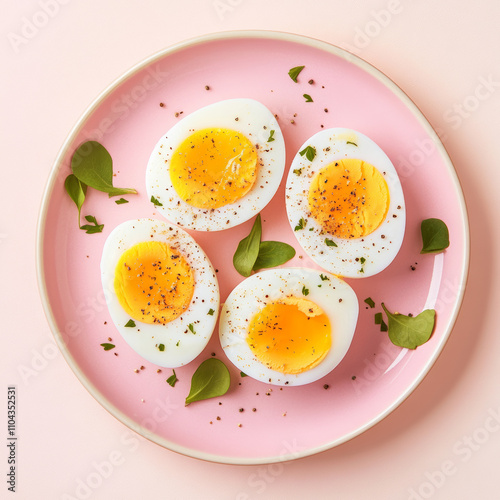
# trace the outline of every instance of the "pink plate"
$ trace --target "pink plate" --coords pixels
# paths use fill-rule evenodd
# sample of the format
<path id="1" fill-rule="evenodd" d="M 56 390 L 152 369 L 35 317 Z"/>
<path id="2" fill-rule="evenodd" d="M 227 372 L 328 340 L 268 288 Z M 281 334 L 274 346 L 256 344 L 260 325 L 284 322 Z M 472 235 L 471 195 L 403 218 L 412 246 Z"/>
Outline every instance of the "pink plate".
<path id="1" fill-rule="evenodd" d="M 270 463 L 305 456 L 336 446 L 370 428 L 397 407 L 417 386 L 439 355 L 451 331 L 462 300 L 468 267 L 469 243 L 467 216 L 462 193 L 454 168 L 437 134 L 409 98 L 390 80 L 366 62 L 328 43 L 289 34 L 268 32 L 231 32 L 206 36 L 175 45 L 135 66 L 100 95 L 70 133 L 52 170 L 42 203 L 38 234 L 38 271 L 42 300 L 57 343 L 76 375 L 100 404 L 131 429 L 166 448 L 190 456 L 223 463 L 242 464 Z M 191 364 L 176 370 L 179 381 L 173 388 L 165 381 L 172 373 L 142 360 L 120 337 L 108 315 L 101 284 L 99 267 L 103 243 L 113 227 L 126 220 L 143 217 L 161 218 L 146 196 L 145 169 L 150 154 L 159 137 L 185 115 L 210 103 L 236 97 L 256 98 L 277 115 L 287 144 L 287 169 L 300 144 L 323 127 L 349 127 L 362 132 L 377 142 L 394 163 L 402 182 L 407 208 L 407 228 L 402 248 L 392 265 L 375 277 L 349 281 L 360 301 L 360 317 L 352 346 L 341 364 L 329 375 L 314 384 L 297 387 L 272 387 L 245 377 L 225 358 L 215 333 L 204 352 Z M 63 189 L 74 149 L 87 139 L 100 140 L 114 159 L 115 186 L 136 188 L 140 194 L 126 196 L 130 203 L 117 205 L 103 193 L 89 189 L 82 215 L 93 214 L 104 227 L 103 233 L 89 235 L 78 229 L 76 208 Z M 430 341 L 412 352 L 395 346 L 373 321 L 382 301 L 393 311 L 416 314 L 426 307 L 437 309 L 436 329 Z M 218 270 L 222 302 L 241 279 L 230 263 L 238 241 L 250 231 L 251 221 L 240 226 L 216 233 L 191 232 Z M 195 367 L 214 354 L 228 365 L 233 380 L 227 395 L 183 406 Z M 286 218 L 283 181 L 275 197 L 263 211 L 263 239 L 287 241 L 297 249 L 297 256 L 285 265 L 317 268 L 299 247 Z M 433 216 L 447 222 L 452 245 L 442 254 L 420 255 L 420 221 Z M 305 65 L 295 84 L 288 75 L 289 68 Z M 100 345 L 111 338 L 116 348 L 105 352 Z M 372 310 L 363 301 L 370 296 L 377 304 Z M 306 103 L 303 94 L 309 94 L 314 101 Z"/>

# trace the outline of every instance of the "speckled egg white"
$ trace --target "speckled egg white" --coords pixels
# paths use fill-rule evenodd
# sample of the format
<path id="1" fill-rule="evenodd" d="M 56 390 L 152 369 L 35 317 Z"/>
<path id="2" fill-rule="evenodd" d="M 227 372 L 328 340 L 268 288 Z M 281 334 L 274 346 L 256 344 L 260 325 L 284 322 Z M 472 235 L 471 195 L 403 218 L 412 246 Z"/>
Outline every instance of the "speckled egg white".
<path id="1" fill-rule="evenodd" d="M 230 228 L 247 221 L 263 209 L 270 201 L 278 189 L 284 172 L 285 162 L 285 147 L 282 132 L 273 114 L 262 104 L 256 100 L 242 98 L 220 101 L 202 108 L 184 117 L 161 138 L 153 150 L 147 166 L 146 181 L 148 197 L 154 197 L 162 205 L 157 207 L 158 211 L 169 220 L 185 228 L 204 231 L 216 231 Z M 245 196 L 234 202 L 221 207 L 207 209 L 193 206 L 180 197 L 172 183 L 169 173 L 169 167 L 173 154 L 181 143 L 197 131 L 214 128 L 231 129 L 244 135 L 252 144 L 257 151 L 259 168 L 252 188 Z"/>
<path id="2" fill-rule="evenodd" d="M 138 219 L 124 222 L 115 228 L 108 237 L 104 246 L 101 261 L 101 272 L 102 284 L 111 318 L 118 331 L 132 349 L 145 359 L 159 366 L 175 368 L 187 364 L 199 355 L 207 344 L 213 332 L 216 323 L 219 306 L 219 287 L 215 272 L 206 254 L 190 235 L 180 228 L 162 221 L 147 219 Z M 135 327 L 125 327 L 131 318 L 121 305 L 116 294 L 114 282 L 117 265 L 123 252 L 137 244 L 150 241 L 164 242 L 179 252 L 185 259 L 194 273 L 194 293 L 188 307 L 182 314 L 166 324 L 149 324 L 135 320 Z M 195 333 L 189 330 L 190 323 Z M 161 343 L 164 347 L 163 351 L 159 349 Z"/>
<path id="3" fill-rule="evenodd" d="M 354 130 L 343 128 L 324 129 L 309 138 L 300 148 L 291 165 L 286 184 L 286 205 L 288 218 L 298 242 L 307 254 L 322 268 L 336 275 L 352 278 L 360 278 L 375 275 L 387 267 L 397 255 L 403 241 L 406 217 L 405 212 L 405 202 L 400 181 L 392 162 L 380 147 L 368 137 Z M 386 216 L 378 228 L 366 236 L 350 239 L 340 238 L 326 232 L 311 215 L 308 199 L 308 194 L 312 180 L 320 170 L 333 162 L 350 158 L 358 159 L 373 165 L 383 176 L 389 189 L 390 201 Z M 309 146 L 317 151 L 314 158 L 311 162 L 302 152 Z"/>
<path id="4" fill-rule="evenodd" d="M 250 377 L 269 384 L 278 385 L 303 385 L 316 381 L 331 372 L 341 361 L 349 349 L 356 327 L 359 307 L 356 295 L 350 286 L 342 280 L 333 275 L 306 268 L 282 268 L 262 271 L 244 280 L 231 292 L 222 308 L 219 325 L 220 341 L 225 354 L 236 367 Z M 251 319 L 268 304 L 287 297 L 303 297 L 318 305 L 329 318 L 332 332 L 332 345 L 325 358 L 317 365 L 301 373 L 287 374 L 271 369 L 258 360 L 250 348 L 246 340 Z"/>

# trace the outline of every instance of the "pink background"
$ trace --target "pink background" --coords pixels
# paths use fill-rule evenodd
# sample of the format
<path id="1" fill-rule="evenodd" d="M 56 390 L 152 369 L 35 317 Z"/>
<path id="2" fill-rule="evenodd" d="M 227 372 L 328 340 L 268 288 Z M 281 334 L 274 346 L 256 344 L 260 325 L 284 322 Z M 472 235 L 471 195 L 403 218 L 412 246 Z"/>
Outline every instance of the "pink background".
<path id="1" fill-rule="evenodd" d="M 497 142 L 500 77 L 497 55 L 500 44 L 495 23 L 500 11 L 492 2 L 479 8 L 457 1 L 427 2 L 369 1 L 355 8 L 338 1 L 301 2 L 232 0 L 179 2 L 108 2 L 104 8 L 98 2 L 62 2 L 47 0 L 4 8 L 1 52 L 7 64 L 2 81 L 1 138 L 6 153 L 1 170 L 3 188 L 0 225 L 0 256 L 2 260 L 2 387 L 18 386 L 18 494 L 19 498 L 301 498 L 392 499 L 429 498 L 497 498 L 500 418 L 499 375 L 495 346 L 499 344 L 496 317 L 500 292 L 492 277 L 498 275 L 499 231 L 489 211 L 497 205 L 495 186 L 499 176 L 494 153 Z M 40 199 L 54 159 L 68 132 L 91 101 L 118 76 L 145 57 L 169 45 L 197 35 L 234 29 L 273 29 L 309 35 L 351 50 L 386 73 L 413 99 L 441 135 L 464 187 L 471 222 L 472 256 L 468 289 L 456 328 L 434 368 L 405 403 L 377 426 L 338 448 L 294 462 L 255 466 L 230 466 L 202 462 L 172 453 L 134 434 L 108 414 L 80 384 L 56 347 L 40 304 L 35 272 L 35 233 Z"/>

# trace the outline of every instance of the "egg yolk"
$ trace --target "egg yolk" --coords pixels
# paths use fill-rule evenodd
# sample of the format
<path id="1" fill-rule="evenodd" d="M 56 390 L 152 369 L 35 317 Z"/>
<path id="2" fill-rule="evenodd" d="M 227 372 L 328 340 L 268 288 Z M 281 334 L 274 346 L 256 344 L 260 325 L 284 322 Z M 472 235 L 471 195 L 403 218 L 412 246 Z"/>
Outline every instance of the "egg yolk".
<path id="1" fill-rule="evenodd" d="M 287 297 L 275 302 L 271 302 L 261 309 L 251 320 L 246 341 L 254 354 L 260 362 L 269 368 L 284 374 L 296 374 L 304 372 L 316 366 L 325 358 L 332 344 L 331 326 L 328 317 L 317 304 L 309 300 L 295 297 Z"/>
<path id="2" fill-rule="evenodd" d="M 114 288 L 120 304 L 123 308 L 132 318 L 145 323 L 166 324 L 182 314 L 188 307 L 193 296 L 195 280 L 193 271 L 181 253 L 167 244 L 159 241 L 150 241 L 137 244 L 128 249 L 122 254 L 115 271 Z"/>
<path id="3" fill-rule="evenodd" d="M 383 176 L 373 165 L 358 159 L 344 159 L 332 163 L 321 169 L 312 180 L 308 196 L 309 208 L 312 216 L 322 227 L 324 231 L 343 239 L 359 238 L 369 235 L 378 228 L 387 215 L 390 199 L 389 189 Z"/>
<path id="4" fill-rule="evenodd" d="M 234 130 L 219 128 L 196 131 L 181 143 L 172 156 L 170 164 L 170 176 L 173 186 L 180 198 L 189 204 L 197 208 L 208 209 L 218 208 L 235 202 L 247 194 L 252 187 L 257 177 L 258 163 L 258 157 L 255 148 L 248 138 Z"/>

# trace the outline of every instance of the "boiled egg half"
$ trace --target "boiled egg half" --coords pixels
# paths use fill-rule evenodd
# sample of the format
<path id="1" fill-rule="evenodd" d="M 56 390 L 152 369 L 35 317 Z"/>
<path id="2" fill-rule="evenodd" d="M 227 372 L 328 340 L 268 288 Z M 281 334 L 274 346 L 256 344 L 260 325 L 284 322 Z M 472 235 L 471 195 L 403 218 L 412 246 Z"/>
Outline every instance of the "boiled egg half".
<path id="1" fill-rule="evenodd" d="M 158 210 L 169 220 L 189 229 L 211 231 L 226 229 L 247 221 L 263 209 L 274 196 L 283 176 L 285 163 L 285 146 L 280 128 L 273 114 L 260 102 L 250 99 L 230 99 L 206 106 L 188 115 L 171 128 L 159 141 L 152 152 L 147 168 L 146 184 L 149 197 L 154 197 Z"/>
<path id="2" fill-rule="evenodd" d="M 286 205 L 289 221 L 299 243 L 307 254 L 322 268 L 336 275 L 352 278 L 368 277 L 377 274 L 387 267 L 397 255 L 403 241 L 406 217 L 404 196 L 398 175 L 391 161 L 381 148 L 367 136 L 353 130 L 344 128 L 333 128 L 318 132 L 304 143 L 292 162 L 286 183 Z"/>
<path id="3" fill-rule="evenodd" d="M 143 358 L 159 366 L 174 368 L 187 364 L 200 354 L 208 342 L 214 329 L 219 308 L 219 288 L 215 272 L 208 258 L 192 237 L 183 230 L 165 222 L 149 219 L 138 219 L 124 222 L 111 231 L 104 245 L 101 261 L 101 273 L 102 283 L 111 319 L 126 342 Z"/>
<path id="4" fill-rule="evenodd" d="M 273 385 L 301 385 L 313 382 L 325 376 L 337 366 L 348 351 L 356 326 L 358 314 L 358 302 L 355 293 L 347 283 L 331 274 L 305 268 L 283 268 L 262 271 L 244 280 L 231 292 L 222 308 L 219 325 L 220 341 L 225 354 L 236 367 L 250 377 Z"/>

